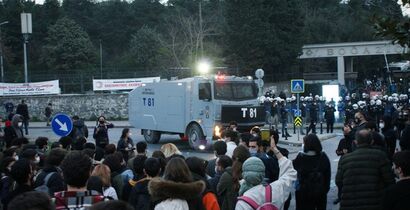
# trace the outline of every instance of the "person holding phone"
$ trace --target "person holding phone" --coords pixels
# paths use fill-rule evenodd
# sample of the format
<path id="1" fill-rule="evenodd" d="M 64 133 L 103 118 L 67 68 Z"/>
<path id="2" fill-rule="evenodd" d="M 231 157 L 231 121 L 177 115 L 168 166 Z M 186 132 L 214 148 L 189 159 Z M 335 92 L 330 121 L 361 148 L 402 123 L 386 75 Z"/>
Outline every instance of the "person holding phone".
<path id="1" fill-rule="evenodd" d="M 104 116 L 99 116 L 96 125 L 95 129 L 94 127 L 93 137 L 95 140 L 96 146 L 100 147 L 101 148 L 105 148 L 106 145 L 109 144 L 108 130 L 109 128 L 113 128 L 114 126 L 112 123 L 108 122 Z"/>
<path id="2" fill-rule="evenodd" d="M 125 128 L 122 130 L 122 134 L 120 138 L 120 139 L 117 144 L 117 151 L 120 151 L 123 155 L 125 162 L 127 162 L 129 158 L 135 157 L 134 152 L 135 149 L 133 141 L 130 137 L 132 134 L 129 128 Z"/>

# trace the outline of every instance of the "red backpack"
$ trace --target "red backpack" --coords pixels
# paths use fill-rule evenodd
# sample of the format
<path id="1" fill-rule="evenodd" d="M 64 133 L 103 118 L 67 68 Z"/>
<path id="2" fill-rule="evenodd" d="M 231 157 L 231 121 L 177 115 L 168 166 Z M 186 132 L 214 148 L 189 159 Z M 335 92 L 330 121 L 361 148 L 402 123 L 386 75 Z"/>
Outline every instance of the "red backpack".
<path id="1" fill-rule="evenodd" d="M 238 201 L 241 200 L 245 202 L 255 210 L 279 210 L 276 206 L 272 204 L 272 190 L 270 185 L 268 184 L 269 185 L 265 186 L 265 201 L 263 204 L 259 205 L 252 199 L 251 198 L 246 196 L 242 196 L 238 198 Z"/>

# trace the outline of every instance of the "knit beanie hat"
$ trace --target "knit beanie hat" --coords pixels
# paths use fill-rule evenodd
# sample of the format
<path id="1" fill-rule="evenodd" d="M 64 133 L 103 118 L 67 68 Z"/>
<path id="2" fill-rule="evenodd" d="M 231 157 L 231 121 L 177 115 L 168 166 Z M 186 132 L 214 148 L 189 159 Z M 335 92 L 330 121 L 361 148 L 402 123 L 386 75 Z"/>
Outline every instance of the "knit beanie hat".
<path id="1" fill-rule="evenodd" d="M 249 157 L 244 163 L 242 167 L 242 170 L 243 182 L 240 187 L 239 194 L 240 196 L 244 194 L 245 192 L 251 188 L 260 184 L 261 184 L 265 176 L 265 167 L 261 159 L 260 159 L 256 157 Z"/>

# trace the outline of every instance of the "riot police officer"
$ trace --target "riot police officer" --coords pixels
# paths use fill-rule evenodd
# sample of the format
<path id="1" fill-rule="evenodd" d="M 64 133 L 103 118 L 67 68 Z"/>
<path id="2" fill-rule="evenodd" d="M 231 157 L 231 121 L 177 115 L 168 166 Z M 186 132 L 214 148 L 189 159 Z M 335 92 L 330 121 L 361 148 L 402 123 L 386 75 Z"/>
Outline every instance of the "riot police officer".
<path id="1" fill-rule="evenodd" d="M 310 120 L 310 124 L 306 134 L 310 134 L 309 133 L 312 129 L 312 133 L 316 134 L 316 126 L 318 118 L 318 105 L 316 100 L 310 105 L 309 110 Z"/>
<path id="2" fill-rule="evenodd" d="M 283 100 L 281 100 L 280 109 L 280 115 L 282 126 L 282 137 L 291 137 L 287 131 L 288 115 L 288 110 L 286 108 L 285 101 Z"/>
<path id="3" fill-rule="evenodd" d="M 325 108 L 325 112 L 324 116 L 326 121 L 326 129 L 327 133 L 333 133 L 333 128 L 335 120 L 335 116 L 334 114 L 336 110 L 332 104 L 328 102 Z"/>

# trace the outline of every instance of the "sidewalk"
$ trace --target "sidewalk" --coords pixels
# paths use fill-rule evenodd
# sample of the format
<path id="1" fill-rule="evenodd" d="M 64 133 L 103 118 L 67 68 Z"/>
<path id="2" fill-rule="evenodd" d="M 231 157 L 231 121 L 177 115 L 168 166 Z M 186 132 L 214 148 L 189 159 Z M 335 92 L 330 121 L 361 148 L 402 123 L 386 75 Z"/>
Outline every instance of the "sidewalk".
<path id="1" fill-rule="evenodd" d="M 47 122 L 29 122 L 29 128 L 32 129 L 47 128 L 46 123 Z M 109 121 L 114 124 L 115 127 L 120 128 L 128 128 L 132 127 L 129 123 L 128 121 Z M 96 126 L 96 122 L 94 121 L 85 121 L 86 126 L 89 128 L 93 128 Z"/>

